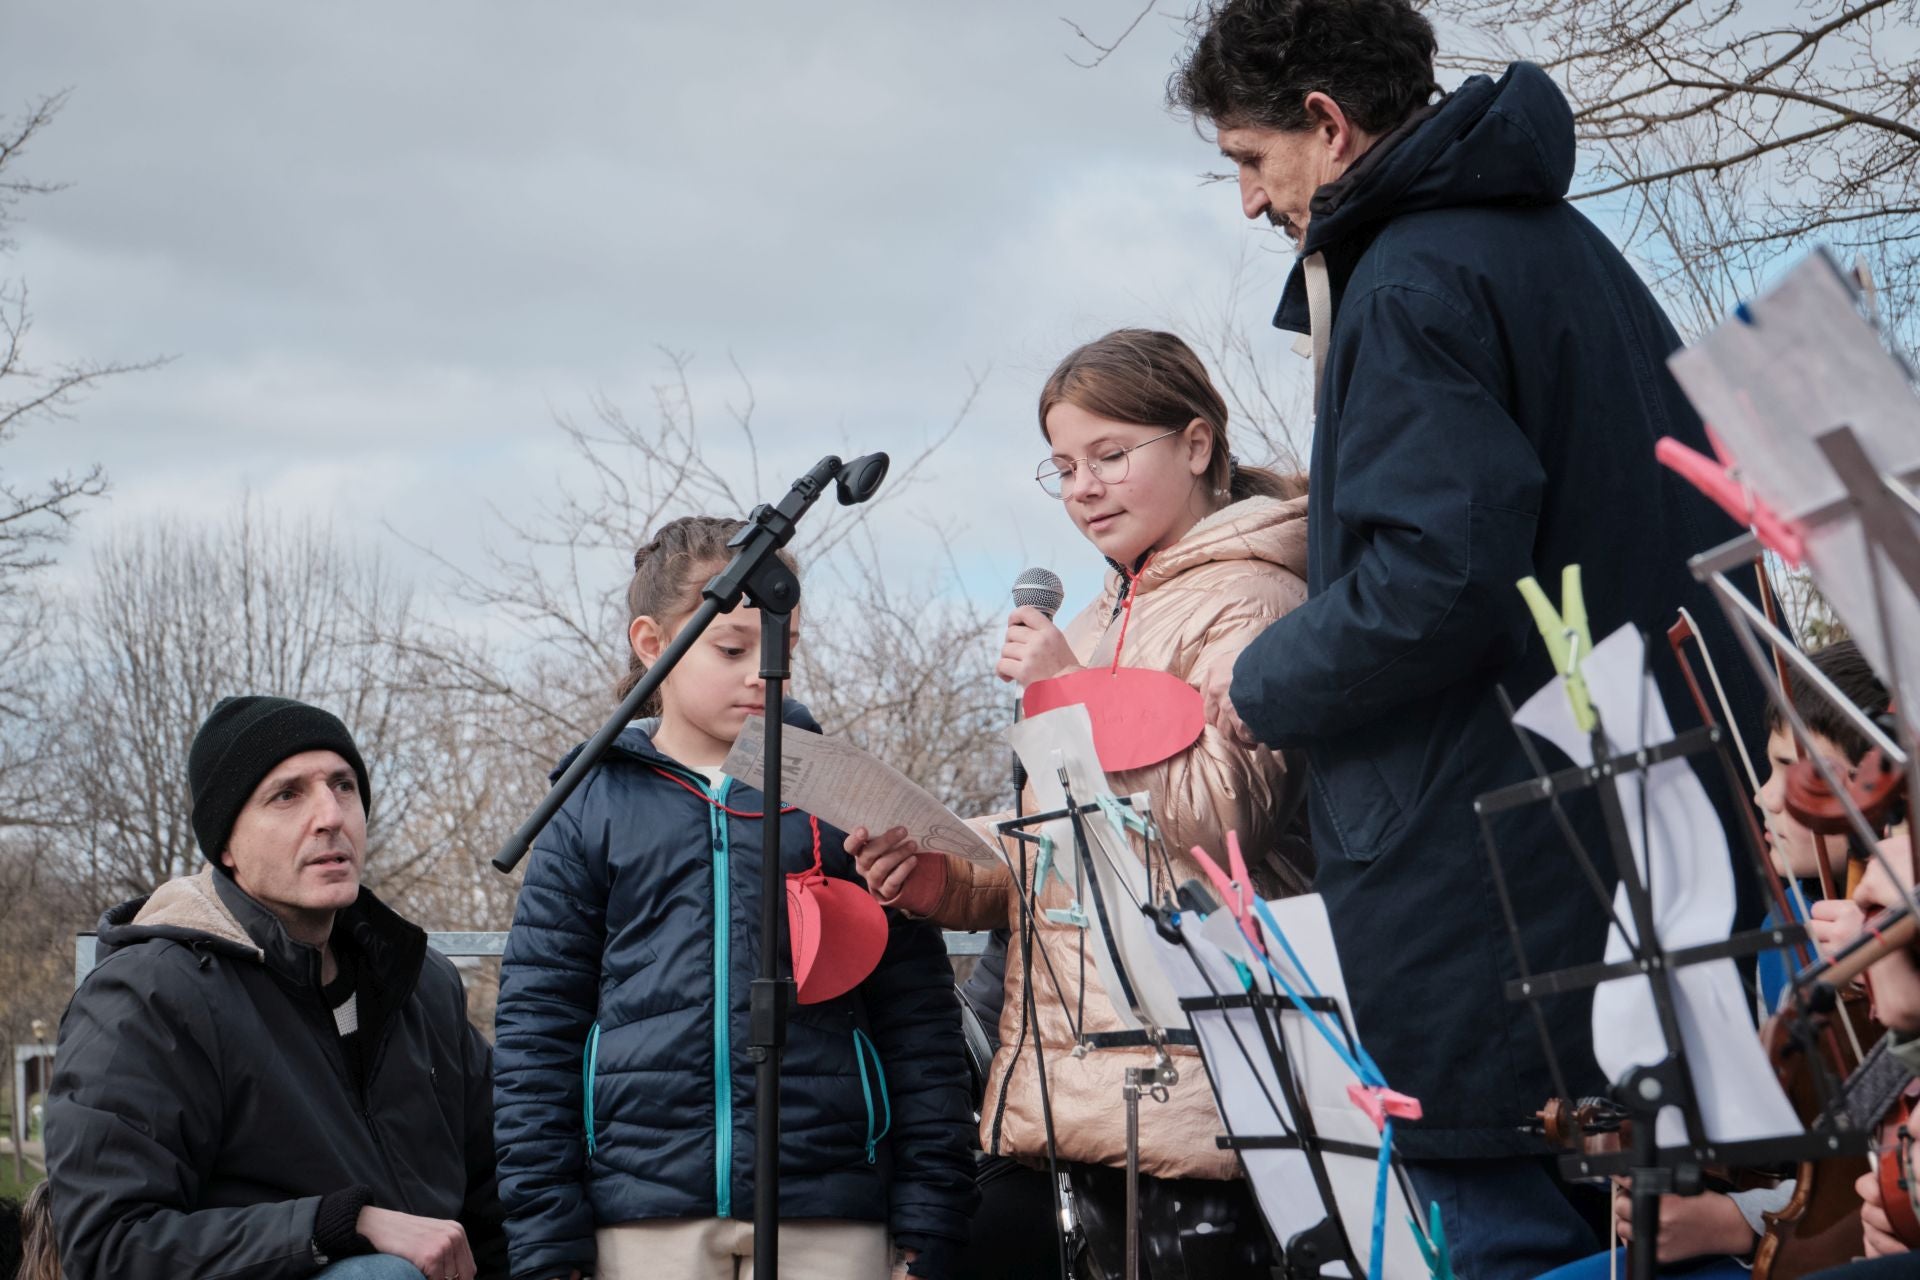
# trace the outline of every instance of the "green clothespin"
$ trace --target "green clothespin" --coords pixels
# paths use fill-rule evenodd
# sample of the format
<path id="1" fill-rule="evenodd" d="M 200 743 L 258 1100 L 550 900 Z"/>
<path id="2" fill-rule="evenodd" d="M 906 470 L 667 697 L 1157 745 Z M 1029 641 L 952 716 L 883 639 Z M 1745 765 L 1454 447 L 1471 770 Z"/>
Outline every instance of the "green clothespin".
<path id="1" fill-rule="evenodd" d="M 1451 1261 L 1438 1203 L 1433 1201 L 1430 1205 L 1430 1217 L 1428 1229 L 1423 1232 L 1415 1220 L 1408 1219 L 1433 1280 L 1452 1280 Z"/>
<path id="2" fill-rule="evenodd" d="M 1545 641 L 1555 672 L 1564 678 L 1565 688 L 1576 724 L 1583 733 L 1592 733 L 1598 720 L 1581 668 L 1582 661 L 1594 650 L 1582 591 L 1580 566 L 1569 564 L 1563 571 L 1561 608 L 1556 610 L 1537 580 L 1529 575 L 1517 584 Z"/>

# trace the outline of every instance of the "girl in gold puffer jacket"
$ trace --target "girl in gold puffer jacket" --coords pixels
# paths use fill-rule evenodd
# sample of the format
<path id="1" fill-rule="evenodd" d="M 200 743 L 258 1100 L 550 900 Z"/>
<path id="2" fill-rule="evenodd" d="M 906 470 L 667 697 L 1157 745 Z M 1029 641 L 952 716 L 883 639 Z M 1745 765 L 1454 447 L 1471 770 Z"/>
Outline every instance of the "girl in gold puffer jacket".
<path id="1" fill-rule="evenodd" d="M 1087 666 L 1111 663 L 1124 630 L 1122 665 L 1165 670 L 1203 690 L 1262 629 L 1305 599 L 1306 503 L 1303 481 L 1238 464 L 1227 448 L 1227 407 L 1192 350 L 1173 334 L 1122 329 L 1073 351 L 1050 376 L 1039 399 L 1040 427 L 1052 450 L 1035 477 L 1111 565 L 1102 593 L 1062 629 L 1032 607 L 1011 614 L 998 674 L 1022 686 Z M 1011 929 L 999 1042 L 982 1104 L 982 1150 L 1034 1161 L 1049 1154 L 1037 1068 L 1043 1057 L 1053 1132 L 1060 1161 L 1123 1167 L 1125 1142 L 1121 1089 L 1126 1067 L 1152 1065 L 1151 1048 L 1103 1048 L 1075 1057 L 1074 1019 L 1092 1036 L 1123 1028 L 1094 967 L 1080 964 L 1081 930 L 1044 915 L 1071 897 L 1056 877 L 1041 893 L 1030 933 L 1039 951 L 1029 967 L 1021 949 L 1021 903 L 1009 865 L 987 867 L 918 851 L 898 830 L 874 837 L 855 831 L 855 859 L 881 901 L 957 929 Z M 1264 747 L 1247 747 L 1209 725 L 1190 747 L 1159 764 L 1110 776 L 1113 793 L 1148 792 L 1178 883 L 1201 872 L 1187 851 L 1197 844 L 1220 856 L 1228 830 L 1238 832 L 1268 896 L 1306 891 L 1313 868 L 1303 840 L 1287 838 L 1305 780 L 1298 768 Z M 1181 1074 L 1167 1104 L 1140 1108 L 1140 1168 L 1153 1178 L 1222 1180 L 1237 1177 L 1236 1159 L 1213 1141 L 1223 1131 L 1197 1050 L 1175 1044 L 1170 1051 Z M 1024 1022 L 1024 976 L 1031 972 L 1039 1047 Z"/>

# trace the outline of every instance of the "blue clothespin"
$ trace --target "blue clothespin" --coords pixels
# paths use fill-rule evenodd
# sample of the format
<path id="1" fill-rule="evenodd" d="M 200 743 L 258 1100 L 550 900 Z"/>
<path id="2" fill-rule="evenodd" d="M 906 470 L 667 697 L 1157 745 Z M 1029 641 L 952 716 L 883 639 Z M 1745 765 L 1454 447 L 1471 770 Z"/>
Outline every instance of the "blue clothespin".
<path id="1" fill-rule="evenodd" d="M 1543 637 L 1554 669 L 1563 679 L 1575 722 L 1583 733 L 1592 733 L 1598 720 L 1581 667 L 1582 662 L 1594 650 L 1582 591 L 1579 565 L 1570 565 L 1563 569 L 1561 606 L 1557 611 L 1537 580 L 1529 575 L 1517 584 Z"/>

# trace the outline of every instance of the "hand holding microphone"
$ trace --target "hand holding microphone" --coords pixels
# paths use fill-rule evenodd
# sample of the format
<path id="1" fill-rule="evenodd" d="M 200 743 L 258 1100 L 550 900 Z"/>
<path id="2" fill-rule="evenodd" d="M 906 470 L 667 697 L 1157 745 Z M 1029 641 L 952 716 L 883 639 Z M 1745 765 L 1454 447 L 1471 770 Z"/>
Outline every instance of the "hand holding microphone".
<path id="1" fill-rule="evenodd" d="M 1052 620 L 1064 597 L 1063 585 L 1057 575 L 1043 568 L 1030 568 L 1022 573 L 1012 588 L 1015 608 L 1009 617 L 1006 636 L 995 674 L 1003 681 L 1016 683 L 1023 688 L 1035 682 L 1081 669 L 1081 665 L 1064 635 Z"/>

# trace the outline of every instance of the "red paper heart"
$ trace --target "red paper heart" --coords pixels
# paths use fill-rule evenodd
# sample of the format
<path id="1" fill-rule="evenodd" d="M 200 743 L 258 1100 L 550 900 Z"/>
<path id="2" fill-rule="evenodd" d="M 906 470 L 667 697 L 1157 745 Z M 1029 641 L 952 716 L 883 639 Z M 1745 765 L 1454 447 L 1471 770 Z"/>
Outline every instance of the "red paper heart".
<path id="1" fill-rule="evenodd" d="M 884 911 L 868 892 L 855 885 L 811 870 L 786 876 L 786 893 L 794 976 L 799 1004 L 814 1004 L 833 999 L 859 984 L 876 969 L 887 944 L 888 924 Z"/>
<path id="2" fill-rule="evenodd" d="M 1089 712 L 1095 747 L 1103 770 L 1110 773 L 1139 768 L 1163 761 L 1193 745 L 1205 728 L 1204 702 L 1196 688 L 1162 670 L 1124 667 L 1114 670 L 1102 665 L 1033 683 L 1024 694 L 1024 713 L 1030 717 L 1065 705 L 1084 704 Z"/>

